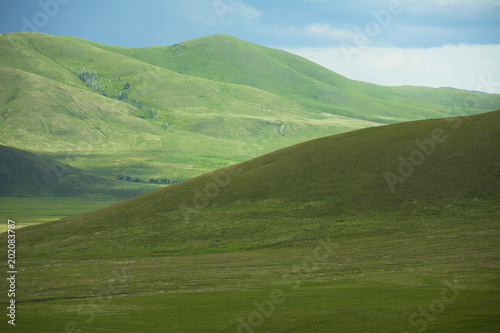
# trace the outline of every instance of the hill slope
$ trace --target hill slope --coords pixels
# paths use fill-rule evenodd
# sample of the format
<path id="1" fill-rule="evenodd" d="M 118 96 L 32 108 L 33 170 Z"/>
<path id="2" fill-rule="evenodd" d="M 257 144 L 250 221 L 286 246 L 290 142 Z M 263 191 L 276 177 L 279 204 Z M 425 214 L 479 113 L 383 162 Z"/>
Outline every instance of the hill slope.
<path id="1" fill-rule="evenodd" d="M 500 286 L 498 258 L 500 224 L 499 131 L 500 111 L 470 117 L 422 121 L 365 129 L 303 143 L 138 197 L 105 209 L 31 227 L 15 230 L 18 277 L 16 296 L 17 329 L 23 332 L 68 331 L 173 332 L 177 333 L 266 331 L 279 332 L 398 332 L 424 330 L 431 332 L 499 332 Z M 7 237 L 0 237 L 0 247 L 7 248 Z M 4 293 L 0 300 L 9 302 Z"/>
<path id="2" fill-rule="evenodd" d="M 39 157 L 31 153 L 5 146 L 0 145 L 0 197 L 78 197 L 83 196 L 87 197 L 104 196 L 124 198 L 130 198 L 156 189 L 156 187 L 139 184 L 129 184 L 91 175 L 79 169 L 54 161 Z"/>
<path id="3" fill-rule="evenodd" d="M 122 48 L 93 43 L 91 45 L 126 55 L 133 58 L 181 73 L 218 81 L 242 84 L 264 90 L 284 97 L 305 106 L 326 112 L 385 123 L 397 122 L 421 119 L 473 114 L 481 111 L 473 109 L 488 110 L 498 109 L 500 103 L 500 95 L 476 96 L 472 93 L 464 90 L 450 89 L 436 89 L 421 87 L 385 87 L 351 80 L 303 58 L 281 50 L 269 48 L 243 41 L 227 35 L 215 35 L 194 39 L 170 46 L 147 48 Z"/>
<path id="4" fill-rule="evenodd" d="M 480 113 L 500 107 L 500 96 L 474 93 L 450 89 L 435 89 L 416 87 L 387 88 L 350 80 L 302 58 L 283 51 L 266 48 L 224 35 L 209 36 L 166 47 L 131 49 L 104 45 L 72 37 L 57 37 L 36 33 L 11 33 L 0 36 L 0 75 L 3 83 L 0 95 L 0 143 L 36 153 L 106 177 L 124 174 L 146 178 L 150 177 L 189 178 L 288 146 L 316 138 L 386 123 Z M 85 157 L 67 160 L 68 153 Z"/>
<path id="5" fill-rule="evenodd" d="M 173 178 L 188 178 L 289 145 L 313 138 L 376 125 L 372 122 L 332 115 L 308 108 L 280 96 L 246 86 L 216 82 L 184 75 L 93 46 L 83 40 L 32 33 L 14 33 L 0 36 L 0 61 L 2 80 L 5 86 L 0 96 L 0 142 L 7 145 L 44 154 L 59 161 L 71 151 L 87 158 L 78 166 L 94 173 L 109 175 L 128 173 L 145 177 L 154 176 L 167 176 Z"/>
<path id="6" fill-rule="evenodd" d="M 494 198 L 498 199 L 500 184 L 499 170 L 500 136 L 496 125 L 500 120 L 500 111 L 469 117 L 423 121 L 366 129 L 315 140 L 280 150 L 238 165 L 180 183 L 119 204 L 107 209 L 23 230 L 23 238 L 35 252 L 55 245 L 63 253 L 85 254 L 90 240 L 93 256 L 99 253 L 165 253 L 198 249 L 208 246 L 210 240 L 221 239 L 226 243 L 256 246 L 291 240 L 295 237 L 318 237 L 324 229 L 328 229 L 331 217 L 358 213 L 438 209 L 448 203 Z M 304 219 L 327 218 L 309 230 L 307 224 L 292 226 L 286 221 L 300 217 Z M 101 236 L 82 242 L 92 235 L 96 224 L 108 231 Z M 132 236 L 126 230 L 142 230 Z M 69 242 L 68 234 L 74 235 Z"/>

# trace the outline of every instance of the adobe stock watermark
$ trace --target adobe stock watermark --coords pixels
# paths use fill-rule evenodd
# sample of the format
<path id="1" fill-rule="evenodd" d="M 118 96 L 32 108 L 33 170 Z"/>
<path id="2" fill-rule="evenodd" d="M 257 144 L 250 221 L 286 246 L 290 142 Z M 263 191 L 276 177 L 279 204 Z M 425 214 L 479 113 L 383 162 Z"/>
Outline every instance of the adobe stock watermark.
<path id="1" fill-rule="evenodd" d="M 461 295 L 460 291 L 466 288 L 462 286 L 459 286 L 456 278 L 453 283 L 448 280 L 443 281 L 444 288 L 441 291 L 440 297 L 433 299 L 426 308 L 420 307 L 419 310 L 410 315 L 408 321 L 410 326 L 415 329 L 420 333 L 425 331 L 428 328 L 429 324 L 433 322 L 445 311 L 446 307 L 456 301 L 457 297 Z M 405 331 L 404 333 L 409 333 Z"/>
<path id="2" fill-rule="evenodd" d="M 312 271 L 319 268 L 319 263 L 330 259 L 334 253 L 333 249 L 339 248 L 339 244 L 332 244 L 330 236 L 325 240 L 320 240 L 318 245 L 314 251 L 314 255 L 303 260 L 302 264 L 298 266 L 294 266 L 281 276 L 281 284 L 285 286 L 281 289 L 275 288 L 271 291 L 269 298 L 261 302 L 256 301 L 252 302 L 255 309 L 245 318 L 239 317 L 232 321 L 237 323 L 236 333 L 252 333 L 264 324 L 266 318 L 270 318 L 275 312 L 278 307 L 286 302 L 287 298 L 285 295 L 286 292 L 285 287 L 291 290 L 297 290 L 300 286 L 303 280 L 309 277 Z"/>
<path id="3" fill-rule="evenodd" d="M 387 28 L 391 23 L 393 19 L 393 16 L 400 14 L 403 10 L 400 0 L 390 0 L 387 4 L 386 9 L 382 9 L 378 11 L 371 11 L 370 13 L 374 20 L 370 21 L 362 28 L 356 26 L 353 30 L 353 39 L 351 44 L 344 42 L 340 45 L 343 54 L 347 62 L 351 64 L 351 59 L 354 54 L 359 55 L 364 48 L 368 47 L 375 38 L 381 34 L 383 30 Z"/>
<path id="4" fill-rule="evenodd" d="M 187 224 L 191 217 L 198 215 L 199 211 L 207 207 L 212 199 L 216 198 L 220 193 L 220 188 L 226 188 L 230 184 L 232 177 L 233 177 L 241 173 L 241 170 L 237 164 L 236 166 L 231 166 L 224 169 L 209 173 L 210 178 L 211 177 L 212 181 L 206 184 L 202 190 L 194 189 L 194 193 L 192 201 L 189 205 L 183 204 L 179 205 L 179 209 Z"/>
<path id="5" fill-rule="evenodd" d="M 500 82 L 494 81 L 493 76 L 490 72 L 487 77 L 482 76 L 478 78 L 479 83 L 475 90 L 474 96 L 471 96 L 464 99 L 463 103 L 463 107 L 468 108 L 479 108 L 480 102 L 479 95 L 484 99 L 484 95 L 482 92 L 489 94 L 495 93 L 496 90 L 495 87 L 500 87 Z M 487 98 L 489 98 L 487 94 Z"/>
<path id="6" fill-rule="evenodd" d="M 65 176 L 73 173 L 76 170 L 74 169 L 79 167 L 84 159 L 89 156 L 89 153 L 83 151 L 88 151 L 92 149 L 92 143 L 96 143 L 100 141 L 97 133 L 92 132 L 90 133 L 84 134 L 84 137 L 86 145 L 79 146 L 67 151 L 64 161 L 60 163 L 55 161 L 51 165 L 54 172 L 59 181 L 61 182 Z"/>
<path id="7" fill-rule="evenodd" d="M 68 152 L 64 163 L 55 162 L 55 161 L 51 163 L 52 168 L 55 174 L 59 181 L 60 182 L 63 180 L 64 176 L 72 174 L 74 172 L 74 168 L 69 165 L 70 160 L 76 158 L 81 158 L 84 156 L 74 153 Z"/>
<path id="8" fill-rule="evenodd" d="M 41 0 L 37 2 L 41 9 L 32 15 L 31 20 L 24 16 L 21 19 L 23 23 L 22 32 L 32 31 L 33 32 L 37 32 L 48 24 L 51 18 L 53 18 L 58 14 L 60 10 L 60 6 L 68 4 L 71 0 Z"/>
<path id="9" fill-rule="evenodd" d="M 213 0 L 212 4 L 221 22 L 224 22 L 227 14 L 232 12 L 243 4 L 243 0 Z"/>
<path id="10" fill-rule="evenodd" d="M 423 165 L 427 158 L 436 153 L 437 145 L 442 144 L 450 138 L 443 128 L 437 128 L 429 133 L 429 137 L 422 140 L 415 140 L 416 149 L 411 152 L 408 157 L 398 156 L 399 165 L 396 173 L 387 171 L 383 175 L 391 191 L 395 193 L 396 184 L 401 183 L 413 175 L 417 167 Z M 486 78 L 480 76 L 478 80 L 480 83 L 475 90 L 479 91 L 483 91 L 487 93 L 493 93 L 496 86 L 500 86 L 500 83 L 494 81 L 491 74 Z M 484 101 L 484 93 L 477 92 L 463 99 L 462 108 L 479 109 L 481 101 L 479 98 L 480 95 Z M 453 117 L 443 119 L 447 122 L 453 123 L 451 126 L 452 131 L 456 131 L 461 127 L 463 120 L 468 118 Z"/>
<path id="11" fill-rule="evenodd" d="M 191 217 L 198 215 L 200 211 L 208 206 L 212 200 L 219 196 L 221 189 L 228 188 L 233 178 L 241 174 L 242 172 L 241 164 L 236 164 L 209 173 L 211 180 L 201 190 L 193 187 L 193 194 L 192 201 L 187 204 L 180 204 L 178 207 L 185 220 L 186 223 L 189 223 Z M 243 157 L 246 161 L 250 155 L 252 159 L 263 154 L 254 147 L 244 147 L 240 146 L 234 149 L 235 156 Z"/>
<path id="12" fill-rule="evenodd" d="M 108 279 L 108 287 L 106 290 L 100 291 L 97 298 L 88 299 L 76 309 L 77 314 L 82 317 L 87 317 L 83 320 L 87 325 L 95 320 L 97 312 L 102 311 L 102 308 L 110 304 L 115 296 L 122 293 L 128 284 L 128 280 L 133 277 L 125 275 L 123 268 L 121 274 L 117 271 L 113 271 L 113 277 Z M 82 332 L 79 323 L 75 321 L 66 322 L 65 329 L 65 333 L 78 333 Z"/>
<path id="13" fill-rule="evenodd" d="M 399 165 L 396 173 L 388 171 L 384 172 L 384 176 L 388 185 L 392 192 L 395 192 L 395 187 L 397 183 L 401 183 L 413 175 L 417 167 L 423 165 L 427 158 L 434 154 L 436 150 L 436 145 L 441 144 L 447 141 L 449 137 L 442 128 L 435 128 L 430 134 L 428 138 L 421 140 L 415 140 L 416 149 L 411 152 L 408 157 L 398 156 Z M 453 130 L 457 130 L 462 125 L 462 118 L 450 118 L 445 121 L 454 122 L 456 123 L 452 127 Z"/>

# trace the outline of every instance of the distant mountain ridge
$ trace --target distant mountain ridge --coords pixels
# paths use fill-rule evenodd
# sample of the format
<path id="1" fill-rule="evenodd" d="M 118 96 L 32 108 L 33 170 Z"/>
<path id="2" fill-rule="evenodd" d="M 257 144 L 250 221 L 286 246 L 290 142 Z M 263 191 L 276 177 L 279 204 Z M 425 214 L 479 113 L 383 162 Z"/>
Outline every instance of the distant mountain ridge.
<path id="1" fill-rule="evenodd" d="M 401 110 L 391 110 L 386 107 L 388 102 L 399 103 L 401 98 L 417 101 L 425 108 L 432 104 L 460 109 L 464 107 L 464 99 L 470 96 L 465 90 L 442 88 L 413 87 L 409 86 L 395 87 L 387 87 L 351 80 L 308 60 L 282 50 L 269 48 L 243 41 L 228 35 L 219 34 L 194 39 L 170 46 L 149 48 L 133 48 L 113 47 L 94 43 L 95 46 L 129 56 L 135 59 L 177 72 L 219 81 L 247 85 L 285 97 L 303 105 L 327 112 L 383 122 L 397 122 L 425 117 L 434 118 L 444 116 L 451 110 L 444 108 L 434 108 L 434 114 L 423 113 L 418 116 L 401 113 Z M 478 109 L 491 110 L 498 108 L 498 99 L 487 101 L 480 99 Z M 411 108 L 418 113 L 424 111 L 418 108 Z M 365 103 L 366 98 L 371 99 L 370 103 Z M 372 113 L 374 108 L 378 111 Z"/>
<path id="2" fill-rule="evenodd" d="M 38 33 L 8 33 L 0 36 L 0 78 L 3 82 L 0 94 L 0 144 L 38 153 L 48 158 L 71 164 L 77 161 L 65 160 L 68 153 L 85 156 L 78 160 L 78 167 L 99 175 L 129 174 L 141 177 L 167 177 L 177 179 L 187 179 L 282 148 L 312 139 L 386 123 L 483 113 L 500 107 L 500 95 L 476 94 L 460 90 L 413 87 L 384 87 L 350 80 L 307 60 L 283 51 L 267 48 L 224 35 L 208 36 L 166 47 L 126 48 L 105 45 L 68 36 L 57 37 Z"/>

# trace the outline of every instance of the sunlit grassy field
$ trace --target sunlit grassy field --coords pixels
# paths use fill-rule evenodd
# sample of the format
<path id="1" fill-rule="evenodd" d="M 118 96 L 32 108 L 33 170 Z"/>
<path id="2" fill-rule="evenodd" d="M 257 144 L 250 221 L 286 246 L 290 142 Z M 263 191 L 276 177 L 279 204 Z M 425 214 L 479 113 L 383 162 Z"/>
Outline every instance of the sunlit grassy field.
<path id="1" fill-rule="evenodd" d="M 119 200 L 82 198 L 22 198 L 0 197 L 0 232 L 5 232 L 7 229 L 7 218 L 16 221 L 16 227 L 18 228 L 56 220 L 65 217 L 104 208 L 119 202 Z"/>
<path id="2" fill-rule="evenodd" d="M 426 121 L 367 129 L 312 141 L 284 149 L 217 172 L 185 181 L 103 209 L 19 229 L 16 233 L 16 264 L 18 271 L 16 297 L 18 332 L 38 332 L 40 327 L 50 332 L 114 332 L 496 332 L 500 330 L 500 206 L 496 125 L 500 112 L 460 119 Z M 434 152 L 392 191 L 383 175 L 386 170 L 398 172 L 399 156 L 415 155 L 416 140 L 427 139 L 437 128 L 449 137 L 445 142 L 435 143 Z M 0 248 L 8 245 L 3 237 Z"/>

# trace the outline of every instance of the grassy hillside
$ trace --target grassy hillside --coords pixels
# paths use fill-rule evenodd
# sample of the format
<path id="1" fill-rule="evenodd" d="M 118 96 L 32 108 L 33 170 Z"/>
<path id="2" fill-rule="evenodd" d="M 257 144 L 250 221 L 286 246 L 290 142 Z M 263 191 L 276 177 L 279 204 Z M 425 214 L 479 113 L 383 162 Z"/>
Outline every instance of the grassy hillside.
<path id="1" fill-rule="evenodd" d="M 88 174 L 82 170 L 51 160 L 39 157 L 31 153 L 10 147 L 0 145 L 0 197 L 76 197 L 111 198 L 130 198 L 157 189 L 157 186 L 142 184 L 136 184 L 104 178 Z"/>
<path id="2" fill-rule="evenodd" d="M 91 45 L 126 55 L 136 59 L 181 73 L 219 81 L 242 84 L 264 90 L 285 97 L 302 105 L 326 112 L 385 123 L 471 114 L 498 108 L 500 104 L 500 96 L 476 96 L 470 91 L 451 89 L 436 89 L 421 87 L 386 87 L 350 80 L 308 60 L 281 50 L 273 49 L 246 42 L 227 35 L 214 35 L 195 39 L 165 47 L 141 48 L 130 48 L 116 47 L 93 43 Z M 477 99 L 476 103 L 463 103 L 471 98 Z"/>
<path id="3" fill-rule="evenodd" d="M 44 158 L 31 153 L 10 147 L 0 145 L 0 220 L 13 219 L 19 221 L 18 228 L 56 220 L 73 215 L 103 208 L 127 199 L 158 189 L 162 184 L 149 184 L 123 181 L 91 175 L 87 172 L 56 161 Z M 7 224 L 1 224 L 0 232 L 7 232 Z M 82 156 L 71 156 L 76 159 Z"/>
<path id="4" fill-rule="evenodd" d="M 37 156 L 1 145 L 0 189 L 10 195 L 82 194 L 104 198 L 117 194 L 116 182 L 92 175 L 186 178 L 201 176 L 95 211 L 16 230 L 16 330 L 20 332 L 78 332 L 82 331 L 161 332 L 499 332 L 500 278 L 499 268 L 500 160 L 500 111 L 481 113 L 498 107 L 499 96 L 454 90 L 407 87 L 390 88 L 351 81 L 299 57 L 219 35 L 194 40 L 167 47 L 132 49 L 107 46 L 71 37 L 57 37 L 33 33 L 0 35 L 0 143 L 35 152 Z M 35 211 L 41 216 L 49 216 L 43 200 L 33 201 L 34 209 L 21 214 L 15 199 L 0 200 L 0 212 L 20 226 L 30 223 Z M 90 205 L 71 200 L 61 203 L 72 213 L 88 211 Z M 378 126 L 382 123 L 470 114 L 479 115 Z M 7 249 L 8 239 L 0 236 L 0 248 Z M 1 331 L 12 329 L 5 320 L 0 323 Z M 266 152 L 271 153 L 222 169 Z M 2 304 L 9 302 L 5 292 L 0 298 Z M 10 287 L 4 278 L 3 291 Z"/>
<path id="5" fill-rule="evenodd" d="M 187 250 L 206 245 L 205 241 L 218 237 L 225 242 L 242 244 L 246 247 L 293 240 L 299 234 L 304 237 L 303 229 L 287 228 L 287 218 L 300 216 L 304 218 L 346 215 L 362 212 L 383 212 L 389 210 L 426 209 L 433 211 L 447 203 L 485 199 L 498 194 L 500 189 L 499 168 L 500 139 L 497 129 L 500 111 L 470 117 L 416 122 L 366 129 L 315 140 L 280 150 L 238 165 L 196 178 L 153 192 L 103 211 L 68 219 L 57 223 L 40 226 L 29 231 L 37 239 L 30 239 L 27 231 L 24 237 L 32 244 L 42 241 L 43 247 L 55 246 L 65 255 L 72 252 L 72 246 L 77 245 L 75 237 L 85 239 L 93 234 L 92 221 L 116 233 L 93 238 L 92 255 L 99 251 L 123 253 L 138 251 L 142 253 L 167 253 L 181 249 Z M 53 228 L 69 234 L 78 234 L 69 240 L 61 235 L 50 246 L 44 233 L 54 233 Z M 317 226 L 306 233 L 310 238 L 320 237 L 325 226 Z M 421 165 L 413 166 L 402 161 L 417 161 L 423 156 Z M 131 237 L 125 230 L 136 229 L 142 231 Z M 231 219 L 218 218 L 230 214 L 235 214 Z M 278 238 L 270 229 L 281 232 Z M 433 141 L 433 136 L 442 142 Z"/>
<path id="6" fill-rule="evenodd" d="M 171 46 L 131 49 L 104 45 L 72 37 L 57 37 L 36 33 L 11 33 L 0 36 L 0 75 L 3 83 L 0 95 L 0 143 L 39 154 L 99 175 L 112 176 L 123 174 L 145 178 L 156 177 L 187 179 L 288 146 L 316 138 L 377 125 L 382 123 L 480 113 L 500 106 L 499 95 L 476 94 L 460 91 L 403 87 L 395 90 L 350 80 L 297 56 L 278 50 L 266 48 L 223 35 L 210 36 Z M 463 98 L 477 98 L 477 102 L 464 109 Z M 82 158 L 67 158 L 68 154 Z"/>
<path id="7" fill-rule="evenodd" d="M 371 122 L 332 115 L 303 107 L 282 97 L 246 86 L 220 83 L 183 75 L 89 45 L 83 40 L 39 34 L 3 34 L 0 39 L 0 53 L 7 55 L 1 59 L 2 79 L 6 86 L 0 101 L 2 116 L 0 142 L 15 147 L 43 153 L 48 157 L 70 164 L 74 161 L 63 161 L 68 152 L 84 156 L 77 166 L 95 173 L 109 175 L 124 173 L 145 177 L 188 178 L 292 144 L 313 138 L 353 129 L 377 125 Z M 77 76 L 83 74 L 93 76 L 88 88 Z M 37 66 L 23 65 L 30 61 Z"/>
<path id="8" fill-rule="evenodd" d="M 365 129 L 303 143 L 138 197 L 105 209 L 19 230 L 16 234 L 23 279 L 19 280 L 18 315 L 24 320 L 17 328 L 24 332 L 36 332 L 41 326 L 55 332 L 71 328 L 89 331 L 107 330 L 157 332 L 232 332 L 257 331 L 288 332 L 417 332 L 495 332 L 499 330 L 500 288 L 498 250 L 500 191 L 499 162 L 500 136 L 496 125 L 500 119 L 500 110 L 476 116 L 423 121 Z M 387 183 L 388 173 L 402 178 L 399 182 Z M 413 170 L 403 160 L 413 160 Z M 8 245 L 3 237 L 0 246 Z"/>

